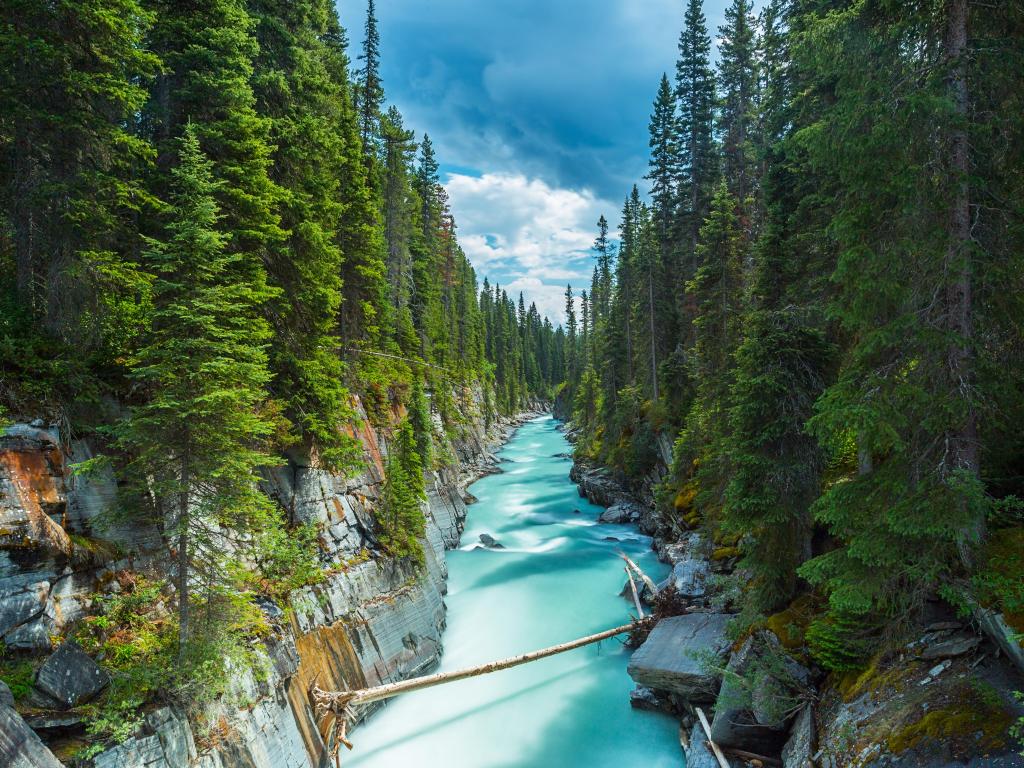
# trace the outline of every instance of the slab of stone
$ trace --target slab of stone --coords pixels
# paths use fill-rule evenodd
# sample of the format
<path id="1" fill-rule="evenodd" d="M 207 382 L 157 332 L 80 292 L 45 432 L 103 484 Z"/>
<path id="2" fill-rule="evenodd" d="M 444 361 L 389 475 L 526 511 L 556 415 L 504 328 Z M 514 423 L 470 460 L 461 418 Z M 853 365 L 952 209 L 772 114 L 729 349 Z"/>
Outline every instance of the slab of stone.
<path id="1" fill-rule="evenodd" d="M 686 768 L 720 768 L 720 764 L 711 749 L 705 732 L 701 724 L 696 722 L 691 732 L 689 743 L 689 748 L 685 750 L 686 762 Z M 727 762 L 732 766 L 737 765 L 737 762 L 727 757 Z"/>
<path id="2" fill-rule="evenodd" d="M 981 638 L 977 636 L 954 636 L 926 647 L 921 654 L 921 659 L 930 660 L 952 658 L 966 654 L 974 650 L 981 643 Z"/>
<path id="3" fill-rule="evenodd" d="M 816 733 L 814 719 L 814 713 L 812 705 L 808 704 L 799 713 L 790 731 L 789 737 L 782 751 L 783 768 L 813 768 L 812 757 L 815 751 Z"/>
<path id="4" fill-rule="evenodd" d="M 65 768 L 13 708 L 0 703 L 0 764 L 6 768 Z"/>
<path id="5" fill-rule="evenodd" d="M 785 702 L 794 700 L 800 689 L 809 685 L 810 671 L 786 655 L 775 636 L 769 632 L 760 632 L 748 638 L 740 649 L 731 655 L 724 680 L 715 707 L 715 714 L 711 727 L 711 737 L 719 744 L 755 753 L 773 755 L 778 753 L 785 743 L 789 719 L 785 713 Z"/>
<path id="6" fill-rule="evenodd" d="M 709 667 L 709 663 L 720 664 L 730 645 L 725 631 L 731 616 L 723 614 L 705 614 L 701 613 L 671 617 L 661 620 L 652 631 L 645 642 L 635 651 L 627 667 L 628 673 L 635 682 L 653 689 L 675 693 L 687 701 L 704 702 L 713 701 L 722 675 Z"/>
<path id="7" fill-rule="evenodd" d="M 65 707 L 70 708 L 90 700 L 109 683 L 109 676 L 73 641 L 67 641 L 44 662 L 37 675 L 35 687 L 59 702 Z"/>
<path id="8" fill-rule="evenodd" d="M 8 589 L 0 591 L 0 635 L 4 635 L 19 626 L 26 623 L 43 613 L 46 607 L 50 587 L 50 583 L 46 581 L 41 581 L 30 584 L 14 586 Z"/>
<path id="9" fill-rule="evenodd" d="M 13 694 L 8 686 L 4 681 L 0 680 L 0 706 L 5 706 L 14 707 L 15 700 Z"/>

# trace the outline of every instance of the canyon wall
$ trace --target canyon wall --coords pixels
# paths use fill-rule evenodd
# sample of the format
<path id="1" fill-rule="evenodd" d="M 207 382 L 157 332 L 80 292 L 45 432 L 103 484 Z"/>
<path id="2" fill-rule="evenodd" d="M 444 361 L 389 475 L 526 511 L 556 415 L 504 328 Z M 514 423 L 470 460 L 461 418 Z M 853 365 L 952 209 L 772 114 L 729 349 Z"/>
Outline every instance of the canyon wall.
<path id="1" fill-rule="evenodd" d="M 310 705 L 309 690 L 313 683 L 326 690 L 362 687 L 421 674 L 439 662 L 445 618 L 445 549 L 457 546 L 466 514 L 465 485 L 492 468 L 494 451 L 504 439 L 513 420 L 501 420 L 485 430 L 480 398 L 475 397 L 457 430 L 435 430 L 444 438 L 438 447 L 448 459 L 444 468 L 427 473 L 425 564 L 423 568 L 385 556 L 376 539 L 375 513 L 383 485 L 387 435 L 371 428 L 358 402 L 353 432 L 363 446 L 362 472 L 341 476 L 314 467 L 305 455 L 288 455 L 286 463 L 264 473 L 264 490 L 297 522 L 312 522 L 320 532 L 320 560 L 328 576 L 321 583 L 292 592 L 289 605 L 260 604 L 274 632 L 256 647 L 256 668 L 238 670 L 232 676 L 233 694 L 192 719 L 170 705 L 151 710 L 138 734 L 93 758 L 96 768 L 178 768 L 189 767 L 301 768 L 325 763 L 324 745 Z M 139 572 L 167 576 L 171 568 L 160 530 L 135 523 L 94 530 L 93 520 L 116 504 L 117 478 L 108 470 L 82 477 L 68 467 L 93 455 L 89 441 L 70 439 L 57 428 L 37 423 L 6 428 L 0 439 L 0 635 L 9 654 L 39 658 L 51 655 L 74 624 L 93 609 L 97 593 L 118 588 L 117 574 Z M 60 765 L 45 745 L 62 758 L 82 744 L 80 717 L 37 689 L 17 703 L 27 728 L 23 738 L 0 742 L 0 756 L 27 766 Z M 0 720 L 22 729 L 21 716 L 0 698 Z"/>

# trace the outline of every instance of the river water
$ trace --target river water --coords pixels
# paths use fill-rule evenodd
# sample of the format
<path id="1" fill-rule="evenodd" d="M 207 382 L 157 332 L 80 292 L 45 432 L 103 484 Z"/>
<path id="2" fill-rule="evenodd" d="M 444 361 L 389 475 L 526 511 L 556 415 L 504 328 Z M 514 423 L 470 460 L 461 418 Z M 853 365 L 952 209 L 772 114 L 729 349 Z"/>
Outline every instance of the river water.
<path id="1" fill-rule="evenodd" d="M 541 417 L 522 425 L 499 453 L 503 473 L 486 477 L 469 487 L 479 501 L 471 506 L 459 549 L 448 553 L 448 611 L 441 671 L 462 668 L 572 640 L 627 622 L 631 603 L 618 596 L 626 578 L 617 551 L 625 551 L 657 581 L 668 571 L 650 551 L 650 540 L 629 526 L 596 524 L 601 508 L 579 497 L 568 476 L 570 447 L 552 417 Z M 683 765 L 675 721 L 664 715 L 632 710 L 627 699 L 632 683 L 625 671 L 630 652 L 616 638 L 522 666 L 401 696 L 391 701 L 352 734 L 356 750 L 343 756 L 343 766 L 367 768 L 677 768 Z M 490 550 L 475 547 L 481 533 L 491 533 L 506 549 Z"/>

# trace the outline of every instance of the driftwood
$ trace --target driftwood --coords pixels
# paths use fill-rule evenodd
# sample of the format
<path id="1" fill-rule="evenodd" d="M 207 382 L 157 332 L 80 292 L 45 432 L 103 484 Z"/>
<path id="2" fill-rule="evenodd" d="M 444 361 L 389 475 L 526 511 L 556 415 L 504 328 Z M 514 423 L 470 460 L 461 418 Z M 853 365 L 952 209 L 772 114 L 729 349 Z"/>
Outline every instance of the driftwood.
<path id="1" fill-rule="evenodd" d="M 656 595 L 658 593 L 658 589 L 656 585 L 636 563 L 623 552 L 619 552 L 620 557 L 624 560 L 629 568 L 633 570 L 649 589 L 652 595 Z"/>
<path id="2" fill-rule="evenodd" d="M 598 642 L 619 635 L 631 632 L 642 620 L 620 626 L 562 644 L 468 668 L 434 674 L 352 691 L 325 691 L 314 683 L 311 689 L 311 695 L 315 705 L 317 718 L 321 725 L 321 733 L 326 743 L 330 744 L 333 731 L 333 743 L 330 747 L 330 753 L 336 765 L 340 764 L 339 750 L 342 744 L 352 750 L 352 744 L 346 737 L 348 722 L 354 715 L 353 707 L 383 700 L 409 692 L 507 669 Z"/>
<path id="3" fill-rule="evenodd" d="M 628 566 L 624 569 L 628 578 L 633 600 L 638 614 L 638 618 L 642 620 L 646 617 L 641 603 L 639 597 L 635 582 L 631 571 Z"/>
<path id="4" fill-rule="evenodd" d="M 707 719 L 702 709 L 697 706 L 696 712 L 708 740 L 708 744 L 722 768 L 731 768 L 730 764 L 719 746 L 712 740 L 711 729 Z"/>

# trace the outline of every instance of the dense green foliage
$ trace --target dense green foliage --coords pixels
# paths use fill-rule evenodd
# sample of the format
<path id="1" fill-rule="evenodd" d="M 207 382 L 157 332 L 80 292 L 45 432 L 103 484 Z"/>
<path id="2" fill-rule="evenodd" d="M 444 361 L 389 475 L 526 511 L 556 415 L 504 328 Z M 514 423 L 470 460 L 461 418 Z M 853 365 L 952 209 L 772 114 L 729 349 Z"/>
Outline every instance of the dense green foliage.
<path id="1" fill-rule="evenodd" d="M 564 338 L 534 307 L 478 280 L 458 241 L 431 143 L 405 126 L 397 107 L 387 105 L 380 75 L 380 39 L 372 1 L 368 5 L 365 43 L 355 68 L 332 0 L 206 0 L 186 4 L 163 0 L 20 1 L 5 5 L 0 43 L 0 412 L 15 419 L 46 415 L 107 442 L 109 453 L 79 468 L 111 460 L 123 478 L 122 511 L 158 521 L 177 563 L 162 593 L 175 595 L 179 619 L 149 623 L 116 607 L 94 622 L 93 650 L 132 656 L 113 662 L 118 681 L 105 709 L 93 718 L 94 735 L 124 735 L 112 726 L 157 690 L 219 692 L 225 659 L 261 628 L 255 595 L 276 599 L 323 578 L 315 526 L 294 526 L 259 487 L 262 471 L 297 455 L 321 468 L 348 473 L 360 460 L 358 401 L 389 448 L 378 534 L 382 552 L 422 562 L 424 472 L 450 460 L 447 438 L 481 410 L 488 421 L 548 396 L 563 377 Z M 182 677 L 142 679 L 176 653 Z M 118 624 L 147 648 L 115 648 Z"/>
<path id="2" fill-rule="evenodd" d="M 812 652 L 836 669 L 859 663 L 871 633 L 912 617 L 937 593 L 959 605 L 978 599 L 1013 613 L 1019 609 L 1018 591 L 1006 580 L 1007 541 L 1019 542 L 1022 448 L 1011 427 L 1024 405 L 1021 347 L 1024 198 L 1018 167 L 1024 125 L 1020 5 L 976 6 L 961 1 L 771 0 L 755 19 L 752 2 L 733 0 L 727 9 L 717 72 L 712 71 L 709 34 L 699 0 L 690 0 L 685 11 L 674 90 L 661 78 L 650 124 L 650 205 L 634 190 L 625 203 L 611 288 L 595 279 L 567 330 L 567 392 L 583 436 L 579 449 L 638 481 L 655 464 L 654 434 L 676 438 L 673 468 L 661 492 L 667 526 L 677 529 L 702 526 L 723 546 L 739 545 L 744 575 L 743 607 L 751 618 L 781 609 L 802 590 L 816 589 L 828 602 L 808 633 Z"/>

